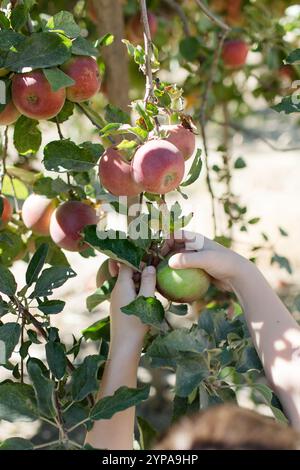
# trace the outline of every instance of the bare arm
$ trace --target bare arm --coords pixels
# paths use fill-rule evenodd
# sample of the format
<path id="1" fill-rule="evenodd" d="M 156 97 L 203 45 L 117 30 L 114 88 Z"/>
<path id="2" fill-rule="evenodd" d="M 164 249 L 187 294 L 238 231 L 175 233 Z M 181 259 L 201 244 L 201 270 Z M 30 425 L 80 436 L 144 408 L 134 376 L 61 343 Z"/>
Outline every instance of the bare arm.
<path id="1" fill-rule="evenodd" d="M 234 291 L 238 297 L 243 308 L 248 326 L 256 349 L 261 359 L 267 377 L 281 401 L 287 415 L 295 428 L 300 430 L 300 328 L 289 312 L 272 289 L 255 265 L 237 254 L 202 236 L 184 232 L 189 241 L 194 237 L 194 241 L 185 244 L 190 248 L 195 248 L 199 245 L 200 251 L 181 253 L 173 256 L 168 263 L 174 268 L 198 267 L 207 271 L 221 288 Z"/>
<path id="2" fill-rule="evenodd" d="M 98 395 L 98 399 L 108 396 L 113 395 L 116 390 L 122 386 L 135 388 L 137 384 L 137 371 L 141 353 L 144 335 L 147 331 L 147 326 L 142 324 L 138 318 L 133 316 L 129 317 L 121 312 L 120 308 L 131 302 L 137 296 L 132 278 L 133 272 L 130 268 L 122 265 L 118 277 L 117 283 L 112 294 L 111 305 L 111 341 L 109 355 L 105 368 Z M 124 450 L 132 450 L 134 429 L 135 408 L 133 407 L 122 412 L 115 414 L 111 419 L 96 421 L 91 431 L 87 433 L 86 442 L 99 449 Z M 153 296 L 155 287 L 155 270 L 152 266 L 143 271 L 139 295 L 148 296 Z"/>

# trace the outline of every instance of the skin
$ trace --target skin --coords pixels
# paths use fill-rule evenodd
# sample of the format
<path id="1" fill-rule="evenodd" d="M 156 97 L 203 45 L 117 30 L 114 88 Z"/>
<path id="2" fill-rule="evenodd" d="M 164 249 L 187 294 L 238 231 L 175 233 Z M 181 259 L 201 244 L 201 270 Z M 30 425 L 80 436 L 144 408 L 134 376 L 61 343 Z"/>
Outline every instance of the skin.
<path id="1" fill-rule="evenodd" d="M 2 199 L 3 207 L 2 212 L 0 216 L 0 229 L 4 228 L 8 223 L 11 220 L 13 212 L 13 209 L 7 197 L 0 195 L 1 201 Z"/>
<path id="2" fill-rule="evenodd" d="M 121 264 L 117 281 L 112 293 L 110 309 L 111 323 L 111 338 L 109 354 L 97 399 L 112 395 L 121 386 L 136 388 L 137 384 L 137 371 L 144 337 L 148 330 L 148 326 L 143 324 L 137 317 L 125 315 L 120 309 L 134 300 L 137 296 L 133 279 L 133 269 Z M 132 450 L 135 415 L 135 407 L 131 408 L 116 414 L 109 420 L 96 421 L 91 431 L 87 432 L 86 442 L 96 448 L 117 450 Z M 154 267 L 148 266 L 142 273 L 141 284 L 138 296 L 154 296 L 156 280 Z"/>
<path id="3" fill-rule="evenodd" d="M 133 177 L 137 184 L 142 185 L 145 191 L 156 194 L 165 194 L 177 188 L 182 180 L 184 173 L 184 161 L 182 153 L 172 144 L 164 140 L 150 140 L 139 148 L 135 154 L 132 163 Z"/>
<path id="4" fill-rule="evenodd" d="M 52 215 L 50 223 L 50 236 L 57 245 L 66 250 L 71 251 L 81 251 L 87 248 L 87 245 L 82 242 L 82 237 L 81 233 L 84 227 L 88 225 L 94 225 L 98 222 L 97 214 L 94 208 L 82 202 L 76 201 L 69 201 L 60 205 Z"/>
<path id="5" fill-rule="evenodd" d="M 224 64 L 227 68 L 239 68 L 245 65 L 247 57 L 249 50 L 248 45 L 242 40 L 230 40 L 225 42 L 223 48 L 222 52 L 222 56 Z"/>
<path id="6" fill-rule="evenodd" d="M 52 90 L 50 85 L 45 76 L 41 70 L 36 70 L 31 72 L 20 74 L 15 74 L 12 80 L 12 97 L 14 104 L 20 113 L 30 118 L 40 120 L 53 118 L 60 112 L 65 102 L 66 94 L 66 90 L 63 88 L 55 92 Z"/>
<path id="7" fill-rule="evenodd" d="M 99 168 L 99 175 L 102 185 L 112 194 L 119 196 L 133 196 L 137 195 L 143 191 L 142 186 L 134 181 L 133 178 L 132 166 L 123 159 L 120 153 L 111 147 L 109 147 L 100 159 Z"/>
<path id="8" fill-rule="evenodd" d="M 12 101 L 10 101 L 0 113 L 0 125 L 2 125 L 6 126 L 15 123 L 20 116 L 20 112 L 17 109 Z"/>
<path id="9" fill-rule="evenodd" d="M 50 220 L 53 213 L 56 207 L 55 201 L 49 199 L 44 196 L 35 194 L 31 194 L 25 201 L 22 207 L 22 218 L 25 226 L 29 229 L 34 233 L 39 235 L 48 236 L 50 232 Z"/>
<path id="10" fill-rule="evenodd" d="M 67 88 L 67 99 L 73 102 L 81 102 L 89 100 L 99 92 L 101 84 L 101 79 L 97 62 L 94 58 L 83 56 L 74 56 L 67 62 L 61 66 L 62 70 L 75 81 L 75 84 Z"/>
<path id="11" fill-rule="evenodd" d="M 157 266 L 157 288 L 160 293 L 169 300 L 176 302 L 184 303 L 186 302 L 190 303 L 200 299 L 204 296 L 208 289 L 210 284 L 209 276 L 202 270 L 193 268 L 181 270 L 176 270 L 169 267 L 168 260 L 164 260 Z"/>
<path id="12" fill-rule="evenodd" d="M 193 268 L 205 270 L 219 288 L 235 292 L 241 303 L 254 344 L 264 366 L 266 375 L 279 398 L 290 421 L 295 429 L 300 430 L 300 381 L 298 372 L 300 367 L 300 327 L 282 303 L 255 265 L 236 253 L 201 235 L 185 231 L 175 234 L 175 246 L 185 246 L 188 251 L 178 253 L 170 257 L 169 264 L 173 269 L 186 269 Z M 147 327 L 141 324 L 137 317 L 127 317 L 119 309 L 133 300 L 135 296 L 132 269 L 122 266 L 112 297 L 111 309 L 112 323 L 112 339 L 109 357 L 98 397 L 112 395 L 116 389 L 123 385 L 136 386 L 136 374 L 144 335 L 147 331 Z M 132 439 L 134 424 L 134 410 L 130 409 L 117 414 L 110 420 L 98 421 L 87 435 L 87 441 L 96 448 L 119 449 L 132 449 Z M 155 274 L 144 272 L 140 295 L 153 296 L 155 283 Z M 169 249 L 174 249 L 174 242 L 169 242 Z"/>
<path id="13" fill-rule="evenodd" d="M 196 144 L 196 138 L 195 134 L 188 129 L 180 124 L 178 125 L 162 126 L 162 130 L 167 131 L 168 133 L 166 139 L 169 142 L 175 145 L 181 152 L 184 158 L 184 160 L 188 160 L 193 154 L 195 150 Z"/>

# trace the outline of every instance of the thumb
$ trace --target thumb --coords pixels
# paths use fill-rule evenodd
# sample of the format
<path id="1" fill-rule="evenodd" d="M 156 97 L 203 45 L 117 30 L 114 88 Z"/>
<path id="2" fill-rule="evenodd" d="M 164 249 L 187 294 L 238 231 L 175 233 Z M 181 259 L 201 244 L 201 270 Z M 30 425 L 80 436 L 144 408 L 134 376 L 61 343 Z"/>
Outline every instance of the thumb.
<path id="1" fill-rule="evenodd" d="M 152 266 L 148 266 L 143 270 L 141 278 L 141 283 L 140 287 L 139 296 L 141 296 L 150 297 L 154 295 L 156 283 L 156 271 L 154 267 Z"/>
<path id="2" fill-rule="evenodd" d="M 174 269 L 195 268 L 201 268 L 207 271 L 211 267 L 213 252 L 205 251 L 199 251 L 197 252 L 186 252 L 178 253 L 172 256 L 169 260 L 169 266 Z"/>

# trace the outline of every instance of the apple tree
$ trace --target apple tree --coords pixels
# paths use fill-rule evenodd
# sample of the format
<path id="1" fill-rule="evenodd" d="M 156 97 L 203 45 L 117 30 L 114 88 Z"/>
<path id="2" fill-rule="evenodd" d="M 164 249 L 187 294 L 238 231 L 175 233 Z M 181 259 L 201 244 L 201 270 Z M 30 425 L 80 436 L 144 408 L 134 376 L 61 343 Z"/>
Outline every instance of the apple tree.
<path id="1" fill-rule="evenodd" d="M 168 240 L 174 239 L 174 233 L 188 225 L 194 214 L 184 212 L 180 204 L 188 198 L 189 187 L 205 180 L 210 197 L 213 237 L 222 244 L 234 247 L 237 235 L 259 224 L 259 216 L 249 217 L 241 195 L 233 193 L 232 182 L 247 167 L 244 158 L 232 159 L 232 132 L 252 133 L 244 122 L 256 113 L 254 103 L 260 99 L 266 107 L 287 112 L 300 111 L 288 93 L 298 74 L 295 64 L 299 58 L 299 50 L 293 51 L 293 31 L 296 27 L 286 9 L 291 1 L 274 2 L 175 0 L 106 2 L 101 0 L 44 2 L 3 0 L 0 12 L 1 137 L 0 214 L 0 364 L 6 374 L 0 385 L 0 419 L 12 422 L 41 420 L 55 429 L 55 440 L 43 443 L 44 448 L 84 449 L 82 439 L 77 439 L 76 430 L 90 428 L 96 420 L 108 419 L 115 413 L 148 400 L 150 386 L 141 382 L 137 389 L 121 388 L 112 396 L 97 401 L 96 397 L 107 356 L 109 344 L 109 315 L 93 324 L 70 344 L 65 344 L 52 320 L 55 315 L 64 315 L 65 301 L 56 297 L 55 290 L 67 282 L 71 286 L 75 273 L 68 260 L 69 251 L 78 252 L 87 267 L 90 258 L 100 253 L 107 256 L 97 275 L 97 290 L 87 297 L 87 308 L 90 312 L 109 299 L 116 280 L 108 269 L 108 259 L 134 267 L 138 286 L 141 266 L 150 263 L 157 266 L 157 297 L 141 297 L 123 309 L 125 314 L 137 316 L 152 327 L 144 343 L 143 360 L 147 367 L 170 371 L 177 378 L 172 393 L 173 419 L 217 403 L 236 401 L 240 390 L 246 388 L 254 402 L 266 404 L 276 420 L 287 421 L 271 388 L 259 381 L 263 376 L 262 366 L 251 341 L 242 310 L 233 294 L 219 291 L 202 270 L 183 270 L 179 285 L 174 286 L 174 270 L 168 267 Z M 261 233 L 261 244 L 250 248 L 253 262 L 266 245 L 270 251 L 270 261 L 291 272 L 289 260 L 275 251 L 267 233 Z M 95 132 L 95 140 L 75 143 L 68 122 L 75 122 L 82 115 Z M 127 232 L 105 225 L 108 210 L 127 218 Z M 2 442 L 0 449 L 34 449 L 32 441 L 17 437 Z M 20 258 L 27 264 L 25 280 L 18 285 L 11 269 Z M 140 446 L 144 446 L 151 425 L 138 417 Z M 45 125 L 58 136 L 44 144 Z M 197 314 L 197 320 L 183 321 L 192 305 Z M 84 344 L 94 342 L 94 355 L 84 355 Z M 219 163 L 211 163 L 211 146 L 215 146 Z M 32 164 L 41 153 L 40 172 Z M 181 70 L 180 85 L 175 83 L 176 69 Z M 12 144 L 19 156 L 15 159 L 9 154 Z M 280 226 L 281 236 L 288 235 Z"/>

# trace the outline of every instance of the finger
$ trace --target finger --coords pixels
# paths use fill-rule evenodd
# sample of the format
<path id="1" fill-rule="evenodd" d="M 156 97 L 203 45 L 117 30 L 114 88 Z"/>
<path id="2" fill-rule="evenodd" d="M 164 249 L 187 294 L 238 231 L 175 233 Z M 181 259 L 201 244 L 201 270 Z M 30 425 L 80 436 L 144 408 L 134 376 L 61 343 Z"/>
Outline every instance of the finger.
<path id="1" fill-rule="evenodd" d="M 119 268 L 118 262 L 112 259 L 109 259 L 108 266 L 110 275 L 113 277 L 114 277 L 118 276 Z"/>
<path id="2" fill-rule="evenodd" d="M 150 297 L 154 295 L 156 283 L 156 271 L 154 267 L 155 266 L 147 266 L 143 271 L 141 277 L 141 283 L 140 287 L 139 296 L 141 296 Z"/>
<path id="3" fill-rule="evenodd" d="M 211 252 L 207 251 L 200 251 L 198 252 L 186 252 L 178 253 L 172 256 L 169 260 L 169 266 L 174 269 L 194 268 L 198 268 L 209 269 L 211 262 Z"/>
<path id="4" fill-rule="evenodd" d="M 124 264 L 120 264 L 118 277 L 118 281 L 130 282 L 134 282 L 132 281 L 133 273 L 133 269 L 128 266 Z"/>

